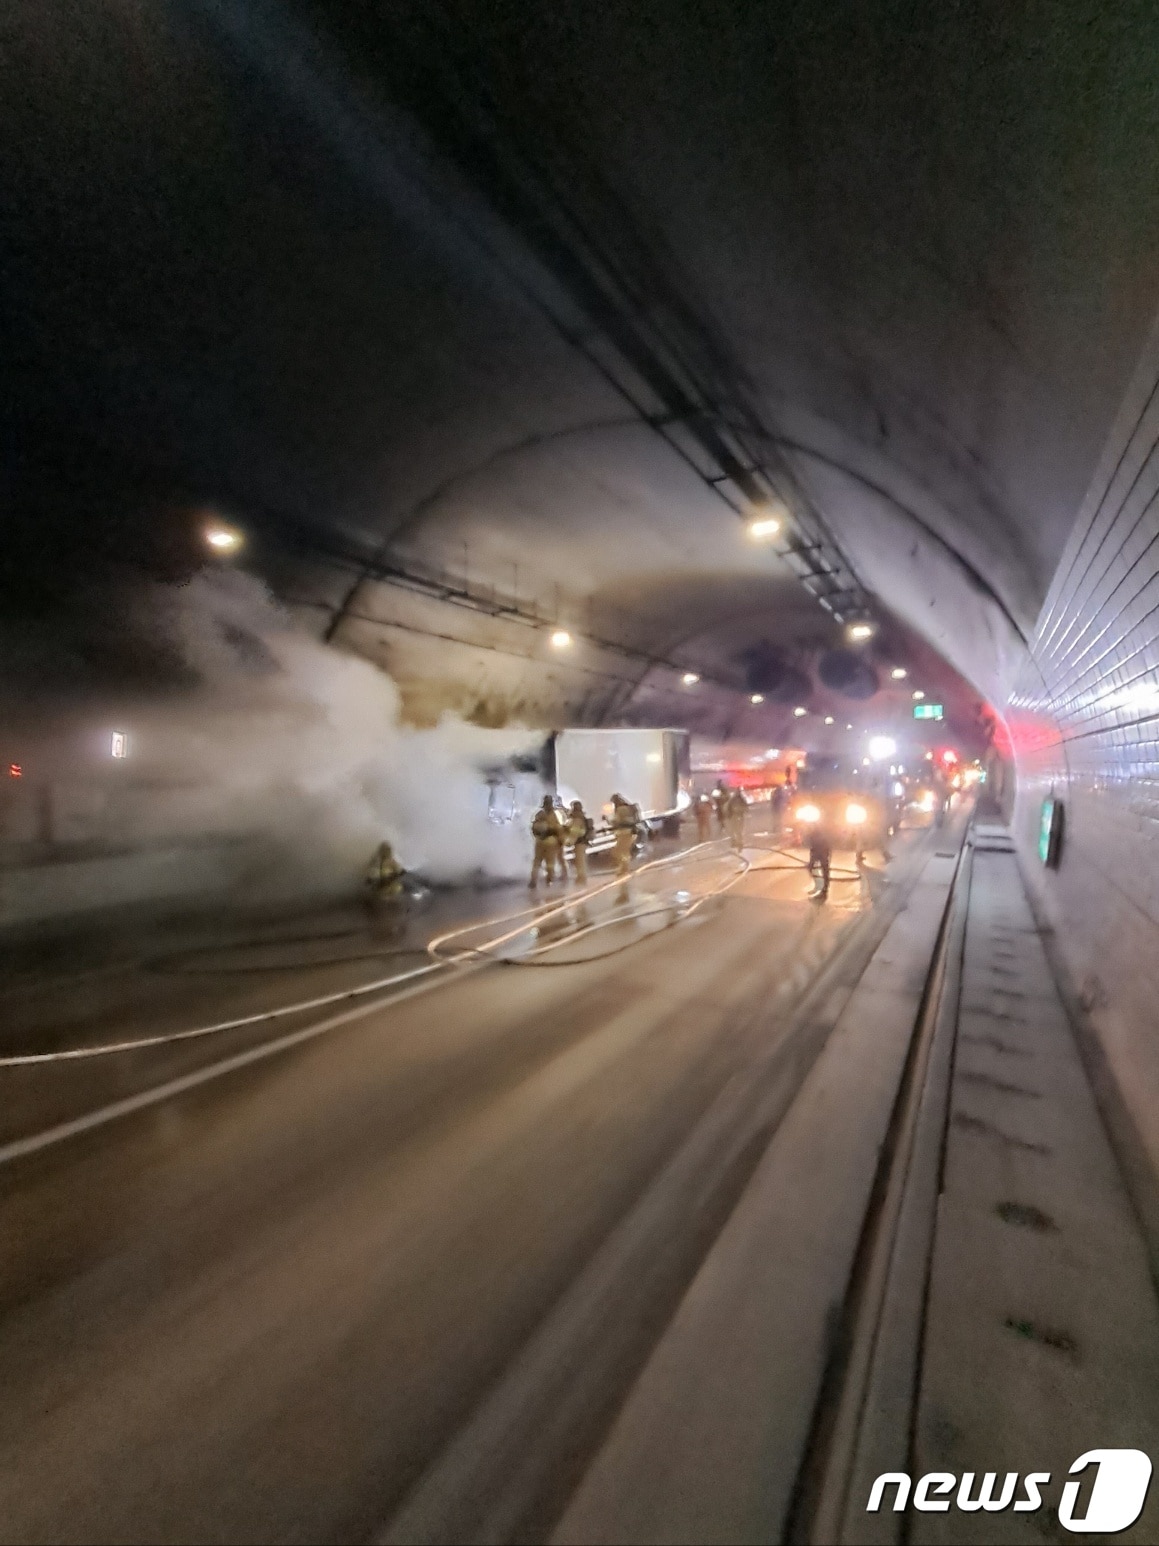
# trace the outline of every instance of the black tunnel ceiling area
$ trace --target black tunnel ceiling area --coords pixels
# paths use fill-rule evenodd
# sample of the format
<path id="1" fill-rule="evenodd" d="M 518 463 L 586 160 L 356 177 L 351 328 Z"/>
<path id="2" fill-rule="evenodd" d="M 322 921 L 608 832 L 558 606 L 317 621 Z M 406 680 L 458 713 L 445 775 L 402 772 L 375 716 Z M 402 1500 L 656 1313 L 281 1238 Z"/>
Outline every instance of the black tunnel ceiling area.
<path id="1" fill-rule="evenodd" d="M 486 724 L 663 720 L 722 734 L 774 733 L 800 698 L 818 716 L 905 700 L 890 670 L 923 671 L 965 732 L 988 700 L 1003 702 L 1135 357 L 1153 299 L 1154 177 L 1153 9 L 1140 5 L 826 6 L 720 0 L 700 5 L 461 0 L 397 4 L 16 0 L 4 38 L 1 173 L 8 216 L 4 270 L 5 607 L 18 640 L 50 618 L 86 671 L 148 684 L 151 652 L 121 639 L 137 579 L 179 582 L 202 562 L 206 513 L 218 512 L 246 533 L 244 562 L 316 636 L 386 667 L 418 724 L 450 708 Z M 846 629 L 860 618 L 877 634 L 850 659 Z M 753 542 L 746 526 L 763 515 L 782 523 L 771 541 Z M 559 628 L 574 641 L 565 658 L 549 642 Z"/>

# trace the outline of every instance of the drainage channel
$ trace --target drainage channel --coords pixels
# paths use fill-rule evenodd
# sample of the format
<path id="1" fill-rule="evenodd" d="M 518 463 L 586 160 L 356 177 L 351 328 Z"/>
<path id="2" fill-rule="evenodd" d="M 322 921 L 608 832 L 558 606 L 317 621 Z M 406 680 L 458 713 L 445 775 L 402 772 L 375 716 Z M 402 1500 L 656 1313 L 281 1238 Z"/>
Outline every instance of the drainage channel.
<path id="1" fill-rule="evenodd" d="M 876 1476 L 906 1470 L 911 1454 L 938 1197 L 941 1187 L 975 843 L 970 829 L 959 854 L 889 1127 L 886 1133 L 844 1304 L 835 1326 L 831 1349 L 786 1527 L 785 1540 L 819 1546 L 839 1540 L 846 1546 L 896 1545 L 902 1538 L 902 1517 L 891 1512 L 866 1513 L 864 1501 Z"/>

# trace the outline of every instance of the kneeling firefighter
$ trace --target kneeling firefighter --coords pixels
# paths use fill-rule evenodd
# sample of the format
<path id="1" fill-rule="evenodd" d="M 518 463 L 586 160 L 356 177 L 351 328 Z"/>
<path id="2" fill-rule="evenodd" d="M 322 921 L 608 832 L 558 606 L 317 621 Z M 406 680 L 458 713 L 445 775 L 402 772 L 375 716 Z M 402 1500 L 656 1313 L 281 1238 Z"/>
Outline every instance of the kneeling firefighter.
<path id="1" fill-rule="evenodd" d="M 367 868 L 366 879 L 370 903 L 399 901 L 404 895 L 406 871 L 394 854 L 391 842 L 383 840 L 376 849 Z"/>

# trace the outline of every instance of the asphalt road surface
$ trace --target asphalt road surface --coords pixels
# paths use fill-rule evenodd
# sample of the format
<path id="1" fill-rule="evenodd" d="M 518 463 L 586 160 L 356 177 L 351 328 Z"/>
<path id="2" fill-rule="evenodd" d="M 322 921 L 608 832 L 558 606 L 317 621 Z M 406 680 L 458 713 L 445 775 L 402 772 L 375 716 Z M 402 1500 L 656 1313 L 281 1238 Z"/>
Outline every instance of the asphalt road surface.
<path id="1" fill-rule="evenodd" d="M 752 848 L 747 874 L 719 851 L 634 880 L 628 901 L 609 890 L 584 918 L 558 917 L 502 946 L 505 963 L 484 952 L 509 926 L 495 923 L 449 949 L 458 962 L 386 995 L 188 1045 L 0 1073 L 11 1093 L 0 1214 L 4 1260 L 0 1338 L 0 1537 L 6 1540 L 364 1540 L 378 1534 L 617 1225 L 622 1225 L 719 1094 L 783 1036 L 802 993 L 867 931 L 901 884 L 838 883 L 828 906 L 811 903 L 801 864 Z M 607 1337 L 619 1352 L 570 1444 L 569 1459 L 532 1498 L 517 1534 L 543 1537 L 560 1513 L 589 1455 L 751 1171 L 756 1153 L 735 1157 L 694 1208 L 677 1208 L 653 1268 L 623 1282 Z M 901 873 L 933 835 L 913 835 L 892 868 Z M 270 1045 L 301 1029 L 307 1037 L 267 1057 Z M 142 1097 L 139 1109 L 117 1114 L 125 1094 Z M 67 1121 L 82 1130 L 51 1137 Z"/>

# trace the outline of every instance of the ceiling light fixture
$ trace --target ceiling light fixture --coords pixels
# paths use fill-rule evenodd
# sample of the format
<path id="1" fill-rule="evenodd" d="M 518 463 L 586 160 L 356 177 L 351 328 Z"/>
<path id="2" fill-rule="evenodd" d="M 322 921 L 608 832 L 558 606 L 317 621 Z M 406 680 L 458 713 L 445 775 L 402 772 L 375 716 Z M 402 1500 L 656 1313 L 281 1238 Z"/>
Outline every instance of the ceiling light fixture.
<path id="1" fill-rule="evenodd" d="M 749 521 L 747 528 L 749 537 L 756 541 L 766 541 L 777 535 L 781 528 L 781 522 L 779 518 L 771 517 L 762 517 Z"/>
<path id="2" fill-rule="evenodd" d="M 243 539 L 241 533 L 235 529 L 220 525 L 212 525 L 205 530 L 204 536 L 207 544 L 217 552 L 224 553 L 236 551 L 242 544 Z"/>

